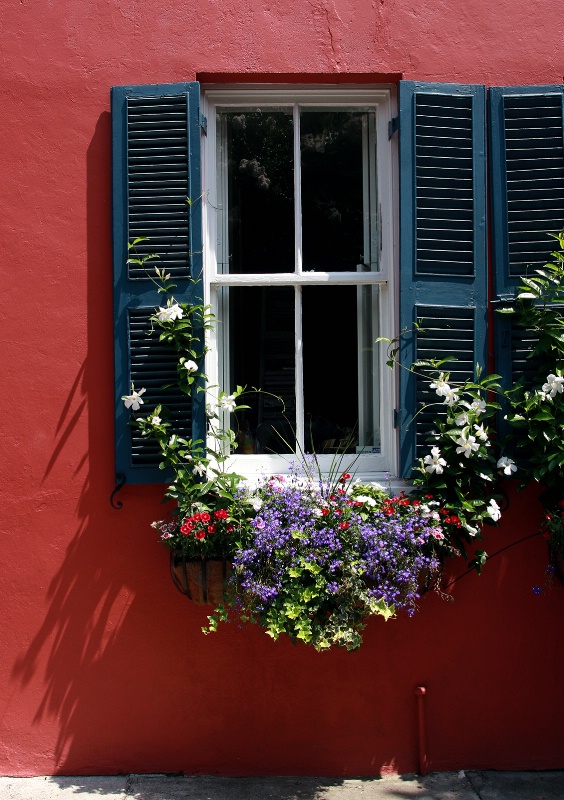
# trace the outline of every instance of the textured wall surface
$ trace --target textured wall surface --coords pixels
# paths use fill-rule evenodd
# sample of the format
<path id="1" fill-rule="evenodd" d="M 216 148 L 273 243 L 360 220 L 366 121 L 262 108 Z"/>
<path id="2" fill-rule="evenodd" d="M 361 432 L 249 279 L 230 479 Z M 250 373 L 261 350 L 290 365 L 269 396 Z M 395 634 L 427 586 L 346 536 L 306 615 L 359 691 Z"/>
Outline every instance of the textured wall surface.
<path id="1" fill-rule="evenodd" d="M 316 654 L 282 641 L 275 644 L 257 630 L 226 629 L 208 638 L 199 633 L 206 615 L 175 592 L 167 573 L 167 558 L 149 527 L 162 492 L 154 487 L 126 487 L 121 493 L 122 511 L 109 507 L 113 483 L 113 433 L 109 90 L 112 85 L 193 80 L 281 80 L 339 82 L 407 79 L 511 85 L 561 83 L 564 8 L 547 0 L 428 0 L 278 0 L 202 0 L 199 4 L 170 0 L 12 0 L 0 9 L 1 116 L 0 207 L 4 307 L 0 355 L 2 375 L 1 519 L 2 545 L 0 680 L 0 773 L 8 775 L 149 772 L 364 775 L 417 768 L 415 686 L 426 685 L 428 755 L 431 769 L 488 768 L 564 768 L 561 746 L 564 588 L 558 585 L 536 598 L 530 587 L 544 583 L 546 555 L 542 539 L 532 539 L 495 557 L 481 578 L 466 576 L 453 588 L 454 603 L 427 596 L 415 618 L 371 623 L 359 653 Z M 487 533 L 486 550 L 494 551 L 534 531 L 539 524 L 526 497 L 518 497 L 500 529 Z"/>

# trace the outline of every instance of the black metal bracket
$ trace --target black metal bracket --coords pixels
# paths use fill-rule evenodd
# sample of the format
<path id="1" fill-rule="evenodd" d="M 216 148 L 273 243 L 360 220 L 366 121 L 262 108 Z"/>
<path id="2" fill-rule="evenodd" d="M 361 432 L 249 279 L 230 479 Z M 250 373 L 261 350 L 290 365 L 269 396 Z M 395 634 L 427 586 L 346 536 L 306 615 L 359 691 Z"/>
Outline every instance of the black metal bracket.
<path id="1" fill-rule="evenodd" d="M 126 477 L 122 474 L 116 474 L 116 485 L 110 496 L 110 503 L 113 509 L 119 510 L 124 506 L 120 499 L 114 502 L 115 495 L 122 489 L 126 482 Z"/>

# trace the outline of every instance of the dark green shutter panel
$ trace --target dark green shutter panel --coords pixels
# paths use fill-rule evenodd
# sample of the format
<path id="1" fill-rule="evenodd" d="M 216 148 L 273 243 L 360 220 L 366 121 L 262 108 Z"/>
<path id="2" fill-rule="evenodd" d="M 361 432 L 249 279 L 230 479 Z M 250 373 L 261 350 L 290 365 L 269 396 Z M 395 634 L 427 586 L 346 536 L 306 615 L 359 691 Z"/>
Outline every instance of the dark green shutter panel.
<path id="1" fill-rule="evenodd" d="M 521 277 L 546 263 L 557 243 L 547 234 L 564 228 L 564 171 L 563 86 L 539 86 L 535 87 L 496 87 L 489 90 L 492 224 L 495 290 L 497 303 L 508 302 L 514 296 Z M 515 325 L 509 316 L 496 315 L 496 369 L 503 377 L 503 383 L 508 387 L 522 375 L 529 386 L 534 376 L 525 356 L 533 344 L 530 333 Z"/>
<path id="2" fill-rule="evenodd" d="M 201 277 L 202 252 L 199 99 L 199 83 L 115 88 L 112 92 L 114 312 L 115 334 L 115 409 L 116 475 L 130 483 L 162 482 L 167 476 L 158 469 L 158 448 L 138 435 L 129 424 L 131 412 L 125 408 L 121 397 L 131 393 L 132 382 L 137 390 L 145 387 L 144 404 L 138 413 L 145 415 L 161 403 L 169 408 L 174 430 L 187 438 L 201 438 L 205 429 L 202 400 L 165 386 L 176 380 L 176 353 L 158 341 L 158 334 L 151 331 L 149 317 L 155 307 L 165 302 L 145 270 L 127 263 L 129 241 L 141 236 L 149 237 L 135 249 L 138 254 L 157 253 L 159 258 L 146 267 L 150 271 L 163 268 L 172 275 L 176 284 L 173 295 L 180 302 L 201 302 L 201 282 L 195 284 L 191 279 Z"/>
<path id="3" fill-rule="evenodd" d="M 494 88 L 490 90 L 490 147 L 495 287 L 497 297 L 512 295 L 521 278 L 528 270 L 544 265 L 555 245 L 546 232 L 556 232 L 564 227 L 564 183 L 563 86 L 529 87 Z"/>
<path id="4" fill-rule="evenodd" d="M 408 367 L 417 358 L 452 356 L 457 358 L 450 368 L 452 382 L 457 382 L 473 376 L 475 362 L 486 364 L 487 270 L 486 219 L 485 88 L 480 86 L 400 82 L 400 328 L 413 332 L 414 322 L 419 321 L 422 330 L 402 337 L 401 361 Z M 415 457 L 427 451 L 426 439 L 439 406 L 428 413 L 415 415 L 422 404 L 440 399 L 428 389 L 428 383 L 401 369 L 400 376 L 400 472 L 408 476 Z"/>

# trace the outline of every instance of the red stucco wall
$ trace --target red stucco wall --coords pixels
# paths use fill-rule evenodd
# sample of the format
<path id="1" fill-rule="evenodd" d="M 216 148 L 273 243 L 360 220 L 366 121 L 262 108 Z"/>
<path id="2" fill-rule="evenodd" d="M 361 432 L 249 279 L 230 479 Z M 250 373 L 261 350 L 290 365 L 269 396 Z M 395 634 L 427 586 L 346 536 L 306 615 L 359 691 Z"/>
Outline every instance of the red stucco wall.
<path id="1" fill-rule="evenodd" d="M 365 647 L 358 653 L 317 654 L 281 641 L 275 644 L 258 631 L 227 629 L 206 638 L 199 631 L 206 617 L 174 590 L 167 574 L 167 559 L 149 526 L 161 493 L 153 487 L 124 488 L 121 512 L 109 507 L 113 480 L 109 89 L 110 85 L 222 78 L 320 80 L 324 82 L 396 78 L 509 85 L 562 82 L 563 7 L 551 1 L 419 0 L 278 0 L 205 0 L 197 4 L 170 0 L 23 0 L 3 3 L 0 12 L 1 113 L 0 208 L 3 278 L 1 504 L 2 546 L 0 680 L 0 773 L 12 775 L 174 771 L 218 773 L 294 773 L 356 775 L 417 768 L 415 686 L 425 684 L 429 768 L 564 768 L 561 742 L 564 587 L 558 586 L 536 598 L 530 587 L 543 583 L 546 554 L 538 537 L 508 550 L 492 561 L 481 578 L 471 575 L 456 583 L 453 603 L 427 596 L 414 620 L 374 621 L 367 630 Z M 534 531 L 538 523 L 530 504 L 518 497 L 500 530 L 488 534 L 486 546 L 491 552 Z"/>

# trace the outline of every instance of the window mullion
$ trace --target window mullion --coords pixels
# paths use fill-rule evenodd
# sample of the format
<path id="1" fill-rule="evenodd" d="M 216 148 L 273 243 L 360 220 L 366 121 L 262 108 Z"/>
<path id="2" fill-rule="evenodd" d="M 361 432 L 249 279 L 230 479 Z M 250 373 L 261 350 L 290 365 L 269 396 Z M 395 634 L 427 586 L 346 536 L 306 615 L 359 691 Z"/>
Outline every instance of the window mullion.
<path id="1" fill-rule="evenodd" d="M 303 371 L 303 347 L 302 324 L 302 287 L 298 284 L 295 288 L 295 340 L 296 344 L 295 351 L 295 386 L 296 408 L 296 435 L 299 451 L 305 452 L 304 445 L 304 394 Z"/>
<path id="2" fill-rule="evenodd" d="M 302 222 L 301 199 L 301 155 L 300 122 L 300 111 L 299 106 L 296 102 L 293 107 L 294 154 L 294 206 L 295 250 L 295 271 L 299 276 L 302 272 Z"/>

